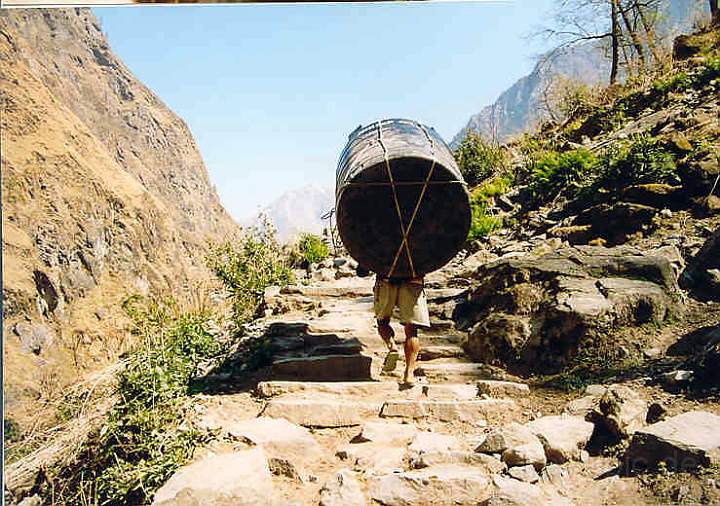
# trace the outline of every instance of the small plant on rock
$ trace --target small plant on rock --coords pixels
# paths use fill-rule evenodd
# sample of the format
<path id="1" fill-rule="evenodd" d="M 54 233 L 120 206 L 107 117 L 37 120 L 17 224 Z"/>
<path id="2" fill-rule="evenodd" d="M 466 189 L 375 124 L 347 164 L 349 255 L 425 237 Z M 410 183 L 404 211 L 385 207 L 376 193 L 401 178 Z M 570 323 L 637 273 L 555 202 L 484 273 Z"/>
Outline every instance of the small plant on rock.
<path id="1" fill-rule="evenodd" d="M 330 254 L 330 250 L 327 244 L 322 237 L 312 234 L 302 234 L 299 239 L 298 244 L 299 251 L 305 261 L 309 263 L 318 263 L 326 259 Z"/>
<path id="2" fill-rule="evenodd" d="M 276 239 L 274 229 L 266 221 L 261 228 L 251 229 L 238 244 L 226 243 L 214 247 L 207 258 L 207 265 L 223 283 L 230 294 L 232 300 L 235 324 L 240 325 L 251 320 L 255 314 L 261 302 L 265 288 L 272 285 L 284 285 L 293 281 L 292 271 Z"/>
<path id="3" fill-rule="evenodd" d="M 456 150 L 454 154 L 463 177 L 469 186 L 475 186 L 492 175 L 495 171 L 503 166 L 505 162 L 505 156 L 502 148 L 495 144 L 485 141 L 480 134 L 470 131 Z"/>
<path id="4" fill-rule="evenodd" d="M 569 196 L 575 196 L 583 189 L 589 187 L 596 175 L 597 157 L 587 149 L 582 148 L 566 152 L 548 151 L 535 162 L 531 178 L 531 188 L 535 196 L 539 201 L 546 202 L 562 194 Z"/>
<path id="5" fill-rule="evenodd" d="M 638 134 L 615 146 L 604 156 L 602 174 L 597 184 L 611 191 L 618 191 L 628 186 L 640 184 L 655 183 L 666 183 L 670 184 L 679 182 L 674 158 L 662 145 L 657 139 L 646 134 Z"/>

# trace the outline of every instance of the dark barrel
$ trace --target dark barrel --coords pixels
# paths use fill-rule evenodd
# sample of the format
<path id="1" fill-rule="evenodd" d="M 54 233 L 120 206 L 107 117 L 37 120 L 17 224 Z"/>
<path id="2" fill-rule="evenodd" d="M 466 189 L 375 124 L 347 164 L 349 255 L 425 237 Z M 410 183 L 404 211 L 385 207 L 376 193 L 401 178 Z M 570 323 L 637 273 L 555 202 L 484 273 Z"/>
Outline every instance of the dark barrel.
<path id="1" fill-rule="evenodd" d="M 361 265 L 379 274 L 402 278 L 424 275 L 441 267 L 454 257 L 464 244 L 469 230 L 471 219 L 469 195 L 458 167 L 450 150 L 435 130 L 412 120 L 402 119 L 387 119 L 357 129 L 351 133 L 338 163 L 336 185 L 336 202 L 337 224 L 343 243 L 352 257 Z"/>

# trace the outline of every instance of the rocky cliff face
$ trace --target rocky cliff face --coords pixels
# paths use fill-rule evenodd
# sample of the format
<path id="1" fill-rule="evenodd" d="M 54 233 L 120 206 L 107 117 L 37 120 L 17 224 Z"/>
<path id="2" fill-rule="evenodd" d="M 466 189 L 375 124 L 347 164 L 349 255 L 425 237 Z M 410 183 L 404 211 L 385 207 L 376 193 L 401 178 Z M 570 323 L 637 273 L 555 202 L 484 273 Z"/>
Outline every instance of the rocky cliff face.
<path id="1" fill-rule="evenodd" d="M 231 237 L 240 230 L 221 205 L 211 184 L 196 144 L 186 124 L 171 111 L 114 56 L 95 17 L 86 9 L 33 9 L 0 12 L 0 101 L 2 108 L 3 296 L 6 380 L 6 408 L 22 422 L 27 416 L 28 400 L 49 400 L 62 385 L 77 378 L 79 371 L 97 368 L 123 351 L 131 339 L 119 304 L 132 293 L 177 292 L 207 275 L 202 261 L 210 241 Z"/>

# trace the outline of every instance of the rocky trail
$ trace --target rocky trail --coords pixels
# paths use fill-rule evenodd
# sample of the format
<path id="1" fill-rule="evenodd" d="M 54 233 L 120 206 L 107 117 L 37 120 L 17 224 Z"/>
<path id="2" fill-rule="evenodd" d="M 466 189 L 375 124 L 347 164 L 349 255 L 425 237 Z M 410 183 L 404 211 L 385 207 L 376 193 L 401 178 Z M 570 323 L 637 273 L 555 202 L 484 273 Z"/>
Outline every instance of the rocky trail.
<path id="1" fill-rule="evenodd" d="M 630 380 L 621 385 L 589 385 L 584 392 L 573 394 L 529 384 L 497 367 L 471 361 L 465 352 L 467 334 L 457 330 L 446 308 L 467 296 L 467 288 L 431 288 L 440 284 L 453 285 L 446 271 L 469 265 L 467 260 L 430 277 L 427 290 L 433 327 L 420 334 L 422 348 L 414 388 L 401 389 L 402 359 L 393 373 L 383 374 L 381 369 L 386 350 L 376 331 L 372 314 L 372 279 L 348 277 L 332 281 L 319 281 L 266 291 L 266 317 L 253 323 L 253 330 L 263 335 L 273 363 L 239 389 L 230 376 L 211 373 L 205 378 L 220 386 L 195 396 L 193 425 L 216 433 L 217 439 L 198 453 L 192 463 L 178 471 L 155 495 L 154 504 L 314 504 L 329 505 L 516 504 L 654 504 L 657 500 L 639 478 L 627 476 L 617 456 L 602 451 L 598 442 L 609 433 L 636 434 L 631 440 L 638 462 L 664 452 L 694 462 L 717 462 L 720 414 L 716 404 L 701 405 L 646 385 L 648 379 Z M 661 401 L 665 421 L 645 427 L 651 400 Z M 703 482 L 700 493 L 717 500 L 719 488 Z M 396 339 L 403 330 L 395 323 Z"/>

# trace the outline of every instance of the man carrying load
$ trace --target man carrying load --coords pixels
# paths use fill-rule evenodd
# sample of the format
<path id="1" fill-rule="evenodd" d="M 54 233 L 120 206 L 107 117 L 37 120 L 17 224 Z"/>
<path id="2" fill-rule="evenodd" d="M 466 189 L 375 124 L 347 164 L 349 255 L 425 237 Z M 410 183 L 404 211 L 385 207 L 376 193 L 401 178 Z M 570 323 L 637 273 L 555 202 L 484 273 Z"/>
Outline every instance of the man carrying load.
<path id="1" fill-rule="evenodd" d="M 418 336 L 418 327 L 430 327 L 429 315 L 426 297 L 424 291 L 424 277 L 409 278 L 390 278 L 377 274 L 374 289 L 374 311 L 380 336 L 388 348 L 388 353 L 383 364 L 383 372 L 392 372 L 396 367 L 399 356 L 394 333 L 389 321 L 396 306 L 399 310 L 400 320 L 404 328 L 405 338 L 404 344 L 405 368 L 403 379 L 404 386 L 412 386 L 414 382 L 414 373 L 420 348 Z M 358 274 L 365 277 L 370 273 L 358 266 Z"/>

